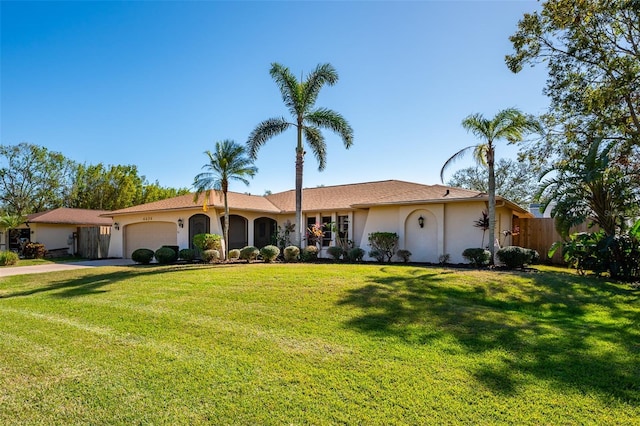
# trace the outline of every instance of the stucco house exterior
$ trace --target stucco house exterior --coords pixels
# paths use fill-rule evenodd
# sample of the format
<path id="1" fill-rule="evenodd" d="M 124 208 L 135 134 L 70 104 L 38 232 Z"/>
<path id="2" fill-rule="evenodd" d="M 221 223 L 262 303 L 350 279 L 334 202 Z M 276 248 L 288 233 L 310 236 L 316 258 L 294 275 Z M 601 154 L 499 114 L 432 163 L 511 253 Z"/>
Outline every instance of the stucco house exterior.
<path id="1" fill-rule="evenodd" d="M 326 256 L 326 249 L 339 238 L 351 240 L 354 246 L 363 248 L 368 254 L 368 235 L 373 232 L 396 232 L 399 236 L 399 248 L 410 250 L 413 254 L 410 260 L 418 262 L 438 262 L 440 255 L 449 254 L 451 263 L 464 262 L 461 253 L 465 248 L 481 246 L 484 232 L 473 224 L 487 208 L 488 197 L 485 193 L 440 185 L 430 185 L 394 180 L 381 181 L 303 189 L 303 221 L 307 228 L 315 224 L 334 224 L 327 228 L 321 243 L 321 256 Z M 204 195 L 195 201 L 193 193 L 107 213 L 103 216 L 113 219 L 109 256 L 130 258 L 133 251 L 139 247 L 155 250 L 163 245 L 178 245 L 181 249 L 191 247 L 194 234 L 206 232 L 222 235 L 224 208 L 221 194 L 213 191 L 205 204 Z M 260 196 L 229 192 L 230 224 L 229 248 L 240 248 L 250 244 L 259 247 L 270 244 L 276 231 L 295 221 L 295 190 Z M 496 238 L 503 244 L 510 244 L 509 237 L 505 240 L 500 231 L 512 229 L 515 220 L 520 217 L 533 217 L 528 211 L 509 201 L 498 196 L 496 214 Z M 491 240 L 487 234 L 484 240 L 486 246 Z"/>
<path id="2" fill-rule="evenodd" d="M 46 249 L 50 251 L 62 251 L 66 249 L 69 254 L 76 254 L 78 250 L 78 243 L 77 238 L 80 228 L 106 228 L 108 232 L 112 222 L 111 218 L 102 216 L 109 211 L 67 208 L 59 208 L 51 210 L 27 215 L 25 223 L 11 233 L 13 238 L 9 238 L 9 233 L 4 231 L 0 237 L 0 245 L 4 249 L 11 249 L 16 250 L 19 246 L 19 239 L 44 244 Z"/>

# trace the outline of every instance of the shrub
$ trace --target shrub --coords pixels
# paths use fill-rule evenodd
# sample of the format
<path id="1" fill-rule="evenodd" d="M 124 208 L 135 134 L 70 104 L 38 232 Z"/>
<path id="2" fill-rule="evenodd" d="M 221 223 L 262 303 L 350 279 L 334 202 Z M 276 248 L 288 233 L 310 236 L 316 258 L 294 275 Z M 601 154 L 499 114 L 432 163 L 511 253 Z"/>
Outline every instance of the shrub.
<path id="1" fill-rule="evenodd" d="M 553 256 L 558 247 L 562 247 L 564 260 L 572 267 L 577 269 L 580 274 L 584 274 L 586 270 L 590 270 L 598 275 L 608 271 L 612 278 L 628 281 L 638 281 L 640 277 L 640 219 L 628 231 L 619 235 L 606 235 L 603 230 L 592 233 L 575 233 L 570 236 L 568 241 L 554 243 L 548 253 L 549 257 Z"/>
<path id="2" fill-rule="evenodd" d="M 240 250 L 238 249 L 233 249 L 229 251 L 229 259 L 238 259 L 240 256 Z"/>
<path id="3" fill-rule="evenodd" d="M 375 257 L 378 261 L 382 262 L 386 260 L 390 261 L 397 249 L 399 238 L 398 233 L 386 232 L 377 232 L 369 234 L 368 240 L 373 252 L 377 252 L 379 256 L 370 255 L 371 257 Z"/>
<path id="4" fill-rule="evenodd" d="M 11 251 L 1 251 L 0 254 L 0 266 L 3 266 L 14 265 L 18 262 L 19 258 L 17 254 Z"/>
<path id="5" fill-rule="evenodd" d="M 217 234 L 202 233 L 194 235 L 193 240 L 193 244 L 201 251 L 210 250 L 212 249 L 220 251 L 222 246 L 221 245 L 221 241 L 222 237 Z"/>
<path id="6" fill-rule="evenodd" d="M 255 260 L 260 253 L 260 252 L 256 247 L 252 246 L 246 246 L 240 250 L 240 259 L 245 260 L 249 263 L 253 260 Z"/>
<path id="7" fill-rule="evenodd" d="M 168 248 L 173 250 L 176 254 L 177 255 L 179 255 L 180 250 L 178 245 L 164 245 L 160 248 Z"/>
<path id="8" fill-rule="evenodd" d="M 24 257 L 30 259 L 43 259 L 46 253 L 45 245 L 35 242 L 27 242 L 24 246 L 22 252 Z"/>
<path id="9" fill-rule="evenodd" d="M 365 252 L 362 248 L 358 247 L 356 247 L 349 250 L 347 256 L 350 262 L 361 262 L 365 254 Z"/>
<path id="10" fill-rule="evenodd" d="M 524 249 L 527 250 L 529 255 L 529 259 L 528 264 L 532 265 L 534 264 L 538 264 L 540 260 L 540 256 L 538 252 L 536 250 L 532 249 Z"/>
<path id="11" fill-rule="evenodd" d="M 539 259 L 538 253 L 534 250 L 524 248 L 517 246 L 507 246 L 499 249 L 496 253 L 496 255 L 500 262 L 504 263 L 508 269 L 521 268 L 526 264 L 530 264 Z"/>
<path id="12" fill-rule="evenodd" d="M 402 259 L 404 263 L 408 263 L 412 254 L 409 250 L 403 249 L 401 249 L 396 252 L 397 256 Z"/>
<path id="13" fill-rule="evenodd" d="M 302 253 L 300 253 L 301 260 L 304 262 L 311 262 L 316 260 L 318 256 L 318 250 L 316 246 L 312 245 L 308 245 L 303 249 Z"/>
<path id="14" fill-rule="evenodd" d="M 344 253 L 344 249 L 342 247 L 338 246 L 330 246 L 327 250 L 328 254 L 335 260 L 340 260 Z"/>
<path id="15" fill-rule="evenodd" d="M 268 263 L 272 262 L 277 258 L 280 253 L 280 249 L 277 247 L 273 245 L 268 245 L 260 249 L 260 254 L 264 261 Z"/>
<path id="16" fill-rule="evenodd" d="M 375 258 L 378 262 L 382 263 L 385 259 L 385 254 L 378 250 L 372 250 L 368 253 L 369 257 Z"/>
<path id="17" fill-rule="evenodd" d="M 172 263 L 176 261 L 178 256 L 176 252 L 172 248 L 166 247 L 162 247 L 155 251 L 154 255 L 159 264 L 168 264 Z"/>
<path id="18" fill-rule="evenodd" d="M 192 262 L 195 258 L 196 254 L 195 250 L 191 249 L 183 249 L 179 251 L 179 258 L 187 262 Z"/>
<path id="19" fill-rule="evenodd" d="M 491 253 L 487 250 L 482 248 L 468 248 L 463 251 L 462 256 L 466 259 L 475 267 L 479 267 L 489 263 L 491 257 Z"/>
<path id="20" fill-rule="evenodd" d="M 446 253 L 441 255 L 440 254 L 438 261 L 440 265 L 444 265 L 449 263 L 450 261 L 450 254 Z"/>
<path id="21" fill-rule="evenodd" d="M 298 247 L 294 246 L 287 246 L 284 250 L 283 255 L 284 253 L 284 258 L 286 262 L 293 262 L 298 260 L 300 255 L 300 250 Z"/>
<path id="22" fill-rule="evenodd" d="M 141 249 L 137 249 L 132 253 L 131 257 L 134 262 L 142 264 L 149 264 L 153 258 L 154 257 L 154 253 L 152 250 L 144 248 L 139 248 Z"/>
<path id="23" fill-rule="evenodd" d="M 204 262 L 208 263 L 212 263 L 220 259 L 220 251 L 215 249 L 207 249 L 209 250 L 204 250 L 202 253 L 202 258 Z"/>

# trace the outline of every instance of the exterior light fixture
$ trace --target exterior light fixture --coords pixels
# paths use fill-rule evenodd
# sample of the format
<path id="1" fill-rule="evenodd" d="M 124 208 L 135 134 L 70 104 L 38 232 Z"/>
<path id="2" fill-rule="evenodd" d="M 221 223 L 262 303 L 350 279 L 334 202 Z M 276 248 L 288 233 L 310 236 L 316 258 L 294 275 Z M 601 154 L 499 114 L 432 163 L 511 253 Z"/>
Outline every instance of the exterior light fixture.
<path id="1" fill-rule="evenodd" d="M 418 219 L 418 223 L 420 227 L 420 228 L 424 228 L 424 224 L 425 220 L 423 216 L 420 216 Z"/>
<path id="2" fill-rule="evenodd" d="M 185 227 L 184 226 L 184 222 L 182 218 L 179 218 L 178 221 L 178 226 L 181 228 Z"/>
<path id="3" fill-rule="evenodd" d="M 120 228 L 120 224 L 117 222 L 116 221 L 113 225 L 116 230 L 119 230 Z"/>

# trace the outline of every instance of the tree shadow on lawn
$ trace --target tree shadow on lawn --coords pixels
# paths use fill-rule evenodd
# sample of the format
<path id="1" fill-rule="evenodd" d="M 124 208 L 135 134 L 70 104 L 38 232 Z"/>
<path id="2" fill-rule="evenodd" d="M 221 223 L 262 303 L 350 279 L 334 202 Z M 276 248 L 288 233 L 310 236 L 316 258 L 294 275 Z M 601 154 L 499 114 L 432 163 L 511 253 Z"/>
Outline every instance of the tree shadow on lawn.
<path id="1" fill-rule="evenodd" d="M 363 312 L 347 322 L 348 326 L 374 335 L 398 337 L 411 345 L 426 345 L 446 337 L 453 337 L 459 345 L 449 345 L 451 353 L 481 354 L 496 350 L 505 351 L 507 355 L 500 360 L 494 358 L 475 366 L 468 365 L 477 381 L 496 393 L 506 395 L 515 394 L 518 386 L 533 377 L 559 388 L 596 392 L 608 400 L 612 396 L 634 404 L 640 403 L 640 335 L 636 325 L 640 323 L 639 291 L 613 283 L 564 274 L 543 273 L 527 274 L 531 281 L 528 285 L 495 281 L 475 282 L 455 279 L 458 272 L 417 268 L 408 271 L 411 275 L 391 273 L 386 277 L 373 276 L 365 286 L 351 291 L 338 304 L 357 306 Z"/>
<path id="2" fill-rule="evenodd" d="M 5 294 L 0 294 L 0 300 L 11 298 L 28 296 L 41 293 L 52 292 L 52 297 L 64 298 L 68 298 L 87 295 L 104 293 L 108 291 L 106 287 L 124 280 L 138 277 L 156 275 L 165 275 L 171 273 L 184 271 L 187 267 L 190 269 L 199 269 L 212 266 L 195 265 L 183 266 L 133 265 L 124 267 L 118 271 L 98 273 L 89 273 L 80 277 L 56 281 L 51 282 L 47 285 L 26 290 Z M 94 271 L 85 269 L 81 271 Z"/>

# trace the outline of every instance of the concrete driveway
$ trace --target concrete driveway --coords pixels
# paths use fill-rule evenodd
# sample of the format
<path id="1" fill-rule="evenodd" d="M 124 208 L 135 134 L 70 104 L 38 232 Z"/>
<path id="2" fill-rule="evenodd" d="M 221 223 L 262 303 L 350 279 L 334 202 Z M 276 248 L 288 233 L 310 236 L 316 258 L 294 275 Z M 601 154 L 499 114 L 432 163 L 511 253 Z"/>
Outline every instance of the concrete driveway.
<path id="1" fill-rule="evenodd" d="M 0 268 L 0 277 L 28 274 L 35 274 L 77 269 L 92 268 L 104 266 L 123 266 L 136 264 L 130 259 L 102 259 L 100 260 L 96 260 L 66 263 L 54 263 L 42 265 L 29 266 L 5 267 Z"/>

